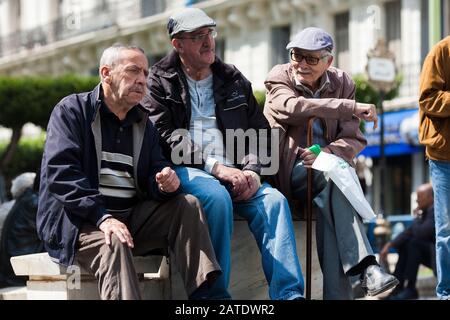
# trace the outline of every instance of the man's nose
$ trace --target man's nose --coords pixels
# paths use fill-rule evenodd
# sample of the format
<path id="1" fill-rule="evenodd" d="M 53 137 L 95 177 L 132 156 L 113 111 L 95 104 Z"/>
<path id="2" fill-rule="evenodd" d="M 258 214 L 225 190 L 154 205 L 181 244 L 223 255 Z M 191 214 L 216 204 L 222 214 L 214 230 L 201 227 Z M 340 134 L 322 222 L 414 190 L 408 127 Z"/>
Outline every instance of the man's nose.
<path id="1" fill-rule="evenodd" d="M 205 37 L 203 41 L 203 47 L 211 47 L 213 41 L 214 41 L 213 37 L 209 34 L 206 36 Z"/>
<path id="2" fill-rule="evenodd" d="M 144 71 L 143 71 L 141 72 L 140 72 L 138 77 L 137 80 L 138 83 L 146 83 L 147 79 L 147 77 Z"/>

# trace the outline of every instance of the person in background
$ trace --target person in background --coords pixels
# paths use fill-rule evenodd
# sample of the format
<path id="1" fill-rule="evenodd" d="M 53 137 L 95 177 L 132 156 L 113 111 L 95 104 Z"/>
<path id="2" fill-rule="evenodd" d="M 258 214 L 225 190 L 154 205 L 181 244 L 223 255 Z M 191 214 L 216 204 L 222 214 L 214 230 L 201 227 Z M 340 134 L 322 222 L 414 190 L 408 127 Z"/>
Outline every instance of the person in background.
<path id="1" fill-rule="evenodd" d="M 443 300 L 450 300 L 450 180 L 450 61 L 450 36 L 447 36 L 433 47 L 425 59 L 420 78 L 419 101 L 419 116 L 420 120 L 419 131 L 419 141 L 426 147 L 426 156 L 428 160 L 431 180 L 434 192 L 436 240 L 436 261 L 437 281 L 436 292 L 438 297 Z"/>
<path id="2" fill-rule="evenodd" d="M 433 260 L 435 256 L 433 252 L 435 242 L 434 211 L 433 191 L 431 183 L 427 183 L 420 186 L 417 190 L 417 207 L 414 211 L 415 218 L 410 226 L 392 240 L 385 244 L 380 253 L 380 260 L 387 261 L 387 255 L 392 247 L 398 252 L 399 257 L 393 273 L 399 281 L 399 284 L 394 291 L 390 294 L 389 299 L 396 300 L 417 299 L 419 296 L 416 287 L 417 276 L 420 264 L 423 264 L 429 268 L 433 268 L 435 264 Z"/>
<path id="3" fill-rule="evenodd" d="M 15 178 L 12 182 L 11 193 L 14 200 L 14 204 L 8 213 L 4 222 L 0 229 L 0 287 L 15 286 L 24 286 L 26 283 L 26 277 L 20 277 L 15 275 L 10 262 L 10 257 L 43 252 L 43 243 L 38 237 L 36 227 L 36 216 L 38 205 L 39 175 L 39 170 L 38 173 L 30 172 L 23 173 Z"/>

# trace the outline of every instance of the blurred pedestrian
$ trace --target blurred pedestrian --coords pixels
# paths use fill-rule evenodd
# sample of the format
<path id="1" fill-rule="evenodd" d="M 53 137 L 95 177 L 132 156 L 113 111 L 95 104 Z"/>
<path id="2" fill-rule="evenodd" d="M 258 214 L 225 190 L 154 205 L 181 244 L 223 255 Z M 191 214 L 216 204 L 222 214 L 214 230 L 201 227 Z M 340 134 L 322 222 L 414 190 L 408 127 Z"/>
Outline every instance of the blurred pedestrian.
<path id="1" fill-rule="evenodd" d="M 447 36 L 433 47 L 427 56 L 424 62 L 420 79 L 419 108 L 420 123 L 419 128 L 419 140 L 426 148 L 426 156 L 429 162 L 430 175 L 433 186 L 435 206 L 436 250 L 437 283 L 436 292 L 439 298 L 445 300 L 450 299 L 450 180 L 450 36 Z"/>
<path id="2" fill-rule="evenodd" d="M 419 295 L 416 286 L 417 277 L 420 263 L 430 268 L 435 268 L 434 258 L 435 230 L 433 195 L 432 185 L 428 183 L 420 186 L 417 190 L 417 206 L 414 212 L 415 217 L 411 225 L 392 240 L 385 244 L 380 253 L 380 260 L 387 261 L 387 256 L 391 247 L 397 251 L 399 256 L 395 268 L 394 274 L 400 282 L 394 291 L 390 294 L 389 299 L 398 300 L 417 299 Z"/>

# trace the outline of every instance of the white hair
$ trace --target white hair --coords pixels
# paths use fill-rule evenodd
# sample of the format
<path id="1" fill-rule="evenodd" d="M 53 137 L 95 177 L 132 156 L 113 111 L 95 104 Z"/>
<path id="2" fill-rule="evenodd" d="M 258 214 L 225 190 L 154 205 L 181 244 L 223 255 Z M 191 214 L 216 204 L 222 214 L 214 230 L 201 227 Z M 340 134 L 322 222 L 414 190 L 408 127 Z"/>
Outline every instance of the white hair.
<path id="1" fill-rule="evenodd" d="M 36 173 L 30 172 L 25 172 L 27 173 L 23 173 L 18 176 L 12 181 L 12 185 L 10 191 L 14 200 L 21 196 L 26 189 L 33 186 L 36 175 Z"/>
<path id="2" fill-rule="evenodd" d="M 139 51 L 145 55 L 145 51 L 141 48 L 137 46 L 120 44 L 120 42 L 109 47 L 104 50 L 100 59 L 100 68 L 106 65 L 112 67 L 110 68 L 114 68 L 116 64 L 120 61 L 120 55 L 121 51 L 126 50 L 135 50 Z"/>

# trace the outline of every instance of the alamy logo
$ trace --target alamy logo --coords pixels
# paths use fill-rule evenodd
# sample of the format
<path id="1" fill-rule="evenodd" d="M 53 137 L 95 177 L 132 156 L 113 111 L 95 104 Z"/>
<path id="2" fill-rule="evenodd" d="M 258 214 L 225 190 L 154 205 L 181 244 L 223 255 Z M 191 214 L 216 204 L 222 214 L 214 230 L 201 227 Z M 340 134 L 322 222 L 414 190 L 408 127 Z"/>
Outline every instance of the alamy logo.
<path id="1" fill-rule="evenodd" d="M 202 130 L 202 124 L 200 120 L 193 125 L 196 129 L 193 137 L 187 129 L 178 129 L 173 132 L 171 136 L 171 141 L 178 142 L 176 146 L 172 149 L 171 158 L 172 162 L 176 165 L 199 165 L 210 156 L 216 156 L 228 159 L 232 161 L 236 159 L 237 164 L 243 163 L 256 164 L 260 164 L 262 167 L 261 175 L 273 175 L 277 173 L 279 168 L 279 134 L 278 130 L 259 129 L 238 130 L 228 129 L 225 130 L 225 136 L 217 129 L 212 129 Z M 195 149 L 193 145 L 193 141 L 198 142 Z"/>

